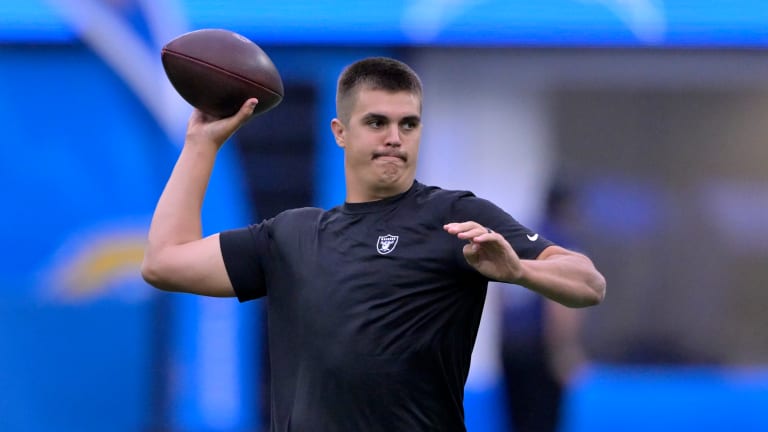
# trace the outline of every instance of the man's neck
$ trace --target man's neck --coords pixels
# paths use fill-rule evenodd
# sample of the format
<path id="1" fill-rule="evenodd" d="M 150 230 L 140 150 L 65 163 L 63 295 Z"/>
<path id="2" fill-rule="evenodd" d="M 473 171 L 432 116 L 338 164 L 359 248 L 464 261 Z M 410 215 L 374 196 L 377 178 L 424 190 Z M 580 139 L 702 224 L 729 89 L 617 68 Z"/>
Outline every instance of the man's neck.
<path id="1" fill-rule="evenodd" d="M 346 202 L 349 203 L 359 203 L 376 201 L 392 197 L 403 193 L 410 189 L 413 184 L 413 179 L 407 182 L 401 182 L 383 187 L 367 187 L 369 188 L 351 186 L 348 181 L 347 187 Z"/>

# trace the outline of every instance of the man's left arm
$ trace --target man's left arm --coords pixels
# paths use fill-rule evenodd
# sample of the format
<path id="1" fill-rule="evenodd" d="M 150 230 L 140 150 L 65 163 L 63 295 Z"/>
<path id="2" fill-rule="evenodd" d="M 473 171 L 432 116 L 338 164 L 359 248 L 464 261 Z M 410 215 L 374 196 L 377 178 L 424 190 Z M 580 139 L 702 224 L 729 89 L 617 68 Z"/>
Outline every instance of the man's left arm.
<path id="1" fill-rule="evenodd" d="M 463 250 L 464 257 L 470 265 L 489 279 L 523 286 L 557 302 L 570 307 L 585 307 L 600 303 L 605 296 L 606 284 L 605 279 L 588 257 L 556 245 L 550 246 L 543 250 L 535 260 L 520 259 L 508 241 L 500 234 L 492 231 L 476 222 L 447 223 L 444 228 L 447 232 L 468 241 Z"/>

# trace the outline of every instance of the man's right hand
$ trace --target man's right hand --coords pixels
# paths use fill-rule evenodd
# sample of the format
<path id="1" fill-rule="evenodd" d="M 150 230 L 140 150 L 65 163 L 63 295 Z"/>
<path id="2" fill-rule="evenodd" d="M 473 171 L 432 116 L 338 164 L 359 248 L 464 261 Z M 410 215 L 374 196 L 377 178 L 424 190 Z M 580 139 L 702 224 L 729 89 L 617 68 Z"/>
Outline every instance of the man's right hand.
<path id="1" fill-rule="evenodd" d="M 213 143 L 218 149 L 241 127 L 251 118 L 258 101 L 256 98 L 249 98 L 241 107 L 239 111 L 232 116 L 227 118 L 218 118 L 205 113 L 195 108 L 190 117 L 187 127 L 186 140 L 186 144 L 206 143 Z"/>

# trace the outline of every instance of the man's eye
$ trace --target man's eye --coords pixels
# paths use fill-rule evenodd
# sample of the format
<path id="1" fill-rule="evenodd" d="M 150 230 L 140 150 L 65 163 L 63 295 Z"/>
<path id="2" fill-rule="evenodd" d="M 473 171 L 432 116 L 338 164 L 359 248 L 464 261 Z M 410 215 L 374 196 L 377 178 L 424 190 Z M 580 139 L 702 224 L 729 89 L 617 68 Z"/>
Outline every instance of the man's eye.
<path id="1" fill-rule="evenodd" d="M 366 123 L 371 127 L 375 128 L 379 128 L 383 125 L 382 121 L 378 120 L 371 120 Z"/>
<path id="2" fill-rule="evenodd" d="M 416 122 L 406 122 L 403 124 L 403 128 L 406 130 L 412 130 L 417 128 L 418 127 L 418 123 Z"/>

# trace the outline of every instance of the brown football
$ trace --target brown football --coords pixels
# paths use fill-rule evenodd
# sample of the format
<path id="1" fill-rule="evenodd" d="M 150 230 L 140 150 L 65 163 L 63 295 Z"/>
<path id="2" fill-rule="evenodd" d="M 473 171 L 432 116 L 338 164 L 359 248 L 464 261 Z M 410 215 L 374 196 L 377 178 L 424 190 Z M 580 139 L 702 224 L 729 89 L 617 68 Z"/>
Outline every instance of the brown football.
<path id="1" fill-rule="evenodd" d="M 281 76 L 269 56 L 256 44 L 244 36 L 228 30 L 220 29 L 202 29 L 180 35 L 166 44 L 162 49 L 161 58 L 166 75 L 176 90 L 188 103 L 204 112 L 219 117 L 228 117 L 236 113 L 248 98 L 254 97 L 259 100 L 253 115 L 262 114 L 280 103 L 284 95 L 284 90 Z"/>

